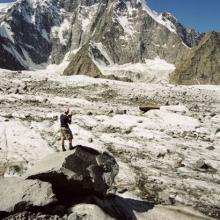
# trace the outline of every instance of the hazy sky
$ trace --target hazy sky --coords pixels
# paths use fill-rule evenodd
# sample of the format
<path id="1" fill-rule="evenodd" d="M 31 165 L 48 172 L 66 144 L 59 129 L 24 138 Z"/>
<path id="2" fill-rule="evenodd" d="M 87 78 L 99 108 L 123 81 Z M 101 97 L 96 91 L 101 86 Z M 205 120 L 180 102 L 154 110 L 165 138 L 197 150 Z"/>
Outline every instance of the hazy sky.
<path id="1" fill-rule="evenodd" d="M 201 31 L 201 32 L 214 30 L 216 31 L 220 31 L 220 0 L 147 0 L 147 4 L 153 9 L 156 11 L 160 12 L 167 11 L 171 13 L 182 23 L 186 26 L 192 28 L 196 29 L 197 31 Z M 0 0 L 0 3 L 14 1 L 12 0 Z"/>

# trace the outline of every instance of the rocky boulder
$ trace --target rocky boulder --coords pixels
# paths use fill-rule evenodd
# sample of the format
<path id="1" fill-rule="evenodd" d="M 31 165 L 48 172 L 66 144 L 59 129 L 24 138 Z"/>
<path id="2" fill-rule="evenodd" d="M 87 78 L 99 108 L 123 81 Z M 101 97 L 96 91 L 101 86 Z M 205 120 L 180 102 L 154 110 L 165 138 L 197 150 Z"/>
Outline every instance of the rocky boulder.
<path id="1" fill-rule="evenodd" d="M 140 110 L 144 112 L 146 112 L 153 109 L 160 109 L 160 105 L 153 103 L 145 103 L 140 106 L 139 107 Z"/>
<path id="2" fill-rule="evenodd" d="M 96 205 L 92 204 L 79 204 L 75 206 L 71 209 L 72 214 L 69 215 L 68 220 L 75 220 L 79 219 L 84 220 L 104 220 L 102 219 L 109 220 L 116 220 L 115 218 L 111 217 L 100 208 Z"/>
<path id="3" fill-rule="evenodd" d="M 75 197 L 79 196 L 95 194 L 100 195 L 104 195 L 111 186 L 113 182 L 115 177 L 118 173 L 119 168 L 117 163 L 113 157 L 106 152 L 102 153 L 90 148 L 82 146 L 76 146 L 73 150 L 65 152 L 61 152 L 49 155 L 45 158 L 34 165 L 32 169 L 30 169 L 27 175 L 27 179 L 38 179 L 43 181 L 50 182 L 53 186 L 54 191 L 60 201 L 64 200 L 66 201 L 73 200 L 72 196 L 74 195 Z"/>
<path id="4" fill-rule="evenodd" d="M 18 178 L 12 177 L 14 178 L 2 178 L 0 182 L 0 193 L 1 197 L 0 202 L 0 218 L 1 218 L 9 213 L 21 212 L 22 211 L 27 210 L 31 208 L 35 208 L 44 207 L 51 204 L 56 202 L 57 200 L 52 190 L 52 187 L 50 183 L 42 182 L 38 180 L 25 180 Z"/>

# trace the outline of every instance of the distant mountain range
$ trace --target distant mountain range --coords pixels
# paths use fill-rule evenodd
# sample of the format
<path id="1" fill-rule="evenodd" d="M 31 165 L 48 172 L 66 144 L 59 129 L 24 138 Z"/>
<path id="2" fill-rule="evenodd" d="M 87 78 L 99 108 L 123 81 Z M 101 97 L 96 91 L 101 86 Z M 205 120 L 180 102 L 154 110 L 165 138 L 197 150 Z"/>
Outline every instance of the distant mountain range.
<path id="1" fill-rule="evenodd" d="M 33 69 L 50 64 L 59 64 L 67 60 L 69 64 L 63 72 L 64 75 L 80 74 L 84 74 L 96 77 L 102 77 L 129 78 L 132 80 L 146 81 L 145 73 L 150 68 L 146 64 L 151 60 L 163 60 L 176 66 L 175 70 L 168 65 L 167 73 L 172 73 L 170 78 L 172 83 L 191 84 L 220 84 L 220 79 L 218 54 L 219 56 L 219 33 L 199 33 L 193 30 L 186 28 L 174 17 L 167 12 L 159 14 L 151 10 L 144 1 L 140 0 L 32 0 L 19 0 L 18 2 L 0 7 L 0 68 L 16 70 Z"/>

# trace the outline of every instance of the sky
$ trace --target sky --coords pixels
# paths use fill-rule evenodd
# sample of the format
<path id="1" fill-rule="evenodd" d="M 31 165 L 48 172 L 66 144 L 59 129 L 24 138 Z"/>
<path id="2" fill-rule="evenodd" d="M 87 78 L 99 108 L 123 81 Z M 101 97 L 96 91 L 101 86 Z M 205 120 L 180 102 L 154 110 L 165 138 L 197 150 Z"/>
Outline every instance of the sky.
<path id="1" fill-rule="evenodd" d="M 147 3 L 150 8 L 158 12 L 168 11 L 169 12 L 175 16 L 184 26 L 191 28 L 193 28 L 198 31 L 203 32 L 212 31 L 212 30 L 220 32 L 220 0 L 147 0 Z"/>
<path id="2" fill-rule="evenodd" d="M 162 12 L 165 11 L 169 12 L 175 16 L 184 26 L 191 28 L 193 28 L 198 31 L 203 32 L 212 31 L 212 30 L 220 32 L 220 0 L 146 0 L 148 5 L 150 6 L 150 8 L 158 12 Z M 0 0 L 0 3 L 11 2 L 14 0 Z"/>
<path id="3" fill-rule="evenodd" d="M 1 3 L 13 2 L 15 0 L 0 0 L 0 4 Z"/>

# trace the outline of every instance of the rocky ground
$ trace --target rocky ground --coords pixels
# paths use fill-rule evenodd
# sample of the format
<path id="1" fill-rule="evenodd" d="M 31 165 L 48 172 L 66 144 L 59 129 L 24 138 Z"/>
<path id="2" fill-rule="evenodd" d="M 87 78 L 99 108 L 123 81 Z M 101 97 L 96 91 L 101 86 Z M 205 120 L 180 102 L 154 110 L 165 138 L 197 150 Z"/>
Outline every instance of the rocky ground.
<path id="1" fill-rule="evenodd" d="M 2 176 L 10 176 L 21 175 L 38 160 L 55 151 L 60 151 L 59 138 L 59 124 L 58 117 L 65 107 L 69 106 L 73 114 L 73 123 L 71 127 L 74 137 L 74 144 L 80 144 L 95 148 L 102 151 L 106 150 L 113 154 L 119 164 L 120 170 L 115 182 L 115 190 L 122 195 L 127 193 L 155 204 L 182 206 L 189 206 L 215 218 L 220 218 L 220 158 L 220 86 L 183 86 L 121 82 L 105 79 L 95 79 L 84 76 L 60 76 L 43 71 L 35 72 L 24 72 L 20 73 L 1 70 L 0 93 L 0 151 L 1 165 L 0 172 Z M 139 105 L 146 102 L 155 102 L 162 106 L 160 110 L 152 110 L 144 113 L 139 110 Z"/>

